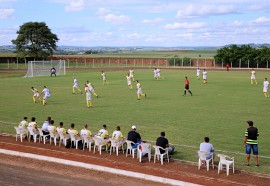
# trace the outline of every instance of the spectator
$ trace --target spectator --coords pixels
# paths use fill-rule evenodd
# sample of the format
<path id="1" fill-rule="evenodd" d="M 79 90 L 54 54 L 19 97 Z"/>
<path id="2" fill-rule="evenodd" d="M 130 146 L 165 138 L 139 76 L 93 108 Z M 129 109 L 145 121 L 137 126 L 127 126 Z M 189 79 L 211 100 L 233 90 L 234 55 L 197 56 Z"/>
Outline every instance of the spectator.
<path id="1" fill-rule="evenodd" d="M 52 131 L 54 134 L 56 131 L 56 127 L 54 125 L 54 120 L 51 120 L 49 125 L 47 129 L 49 130 L 47 131 Z"/>
<path id="2" fill-rule="evenodd" d="M 78 131 L 75 129 L 75 124 L 73 123 L 72 122 L 69 130 L 68 128 L 68 134 L 79 135 Z"/>
<path id="3" fill-rule="evenodd" d="M 214 148 L 212 144 L 208 142 L 210 141 L 209 138 L 210 137 L 205 137 L 204 139 L 204 143 L 203 141 L 200 145 L 200 151 L 208 152 L 210 155 L 211 156 L 207 157 L 207 159 L 211 159 L 213 157 L 214 160 Z"/>
<path id="4" fill-rule="evenodd" d="M 31 121 L 28 125 L 28 127 L 32 127 L 33 128 L 33 132 L 37 134 L 39 133 L 37 126 L 36 118 L 34 116 L 33 118 L 32 116 Z"/>
<path id="5" fill-rule="evenodd" d="M 66 134 L 66 130 L 63 126 L 63 122 L 60 122 L 59 125 L 56 130 L 57 130 L 58 133 L 61 133 Z"/>
<path id="6" fill-rule="evenodd" d="M 251 151 L 252 149 L 253 153 L 255 159 L 255 162 L 257 167 L 259 166 L 258 157 L 258 145 L 257 138 L 259 135 L 258 129 L 255 127 L 253 127 L 253 121 L 247 121 L 248 127 L 245 132 L 244 141 L 244 146 L 246 149 L 246 166 L 250 166 L 250 158 Z"/>
<path id="7" fill-rule="evenodd" d="M 81 135 L 85 135 L 91 137 L 92 137 L 92 134 L 90 130 L 88 130 L 88 126 L 89 125 L 85 124 L 83 129 L 82 129 L 80 133 Z"/>
<path id="8" fill-rule="evenodd" d="M 103 128 L 99 130 L 96 136 L 98 138 L 103 139 L 101 140 L 108 139 L 109 138 L 109 134 L 107 130 L 107 126 L 105 125 L 103 125 Z"/>
<path id="9" fill-rule="evenodd" d="M 112 139 L 116 141 L 116 143 L 121 144 L 125 143 L 124 142 L 124 138 L 122 132 L 121 133 L 120 129 L 121 131 L 120 126 L 117 126 L 115 131 L 114 131 L 112 135 Z"/>
<path id="10" fill-rule="evenodd" d="M 21 132 L 26 132 L 27 130 L 28 125 L 27 118 L 28 117 L 24 117 L 22 121 L 20 122 L 18 127 L 19 127 Z"/>
<path id="11" fill-rule="evenodd" d="M 161 147 L 165 149 L 166 148 L 168 149 L 168 153 L 171 154 L 175 153 L 174 152 L 174 147 L 169 145 L 169 143 L 167 139 L 165 137 L 165 132 L 161 132 L 160 134 L 160 138 L 159 136 L 156 141 L 156 145 Z M 161 149 L 160 148 L 160 153 L 164 153 L 165 151 Z"/>
<path id="12" fill-rule="evenodd" d="M 131 147 L 133 148 L 137 148 L 138 145 L 141 144 L 141 137 L 139 133 L 137 132 L 136 131 L 136 127 L 134 124 L 131 128 L 131 130 L 128 134 L 127 140 L 129 140 L 135 143 L 136 144 Z"/>
<path id="13" fill-rule="evenodd" d="M 48 135 L 49 134 L 48 127 L 51 121 L 51 117 L 48 117 L 46 121 L 45 120 L 42 126 L 42 131 L 44 135 Z"/>

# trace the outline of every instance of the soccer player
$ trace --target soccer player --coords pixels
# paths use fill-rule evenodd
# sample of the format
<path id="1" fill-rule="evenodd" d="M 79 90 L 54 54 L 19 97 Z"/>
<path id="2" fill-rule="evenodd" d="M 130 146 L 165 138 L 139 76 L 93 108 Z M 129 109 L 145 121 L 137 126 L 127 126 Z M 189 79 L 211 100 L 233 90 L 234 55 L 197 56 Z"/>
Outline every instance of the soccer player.
<path id="1" fill-rule="evenodd" d="M 63 122 L 60 122 L 58 127 L 56 129 L 58 133 L 61 133 L 66 134 L 66 130 L 63 126 Z"/>
<path id="2" fill-rule="evenodd" d="M 85 85 L 85 92 L 86 98 L 87 108 L 91 108 L 92 106 L 92 101 L 91 103 L 92 97 L 92 95 L 90 90 L 89 89 L 88 85 L 86 83 Z"/>
<path id="3" fill-rule="evenodd" d="M 85 123 L 84 127 L 80 132 L 81 136 L 84 135 L 89 136 L 87 137 L 92 137 L 92 133 L 91 132 L 88 128 L 88 125 L 86 124 Z"/>
<path id="4" fill-rule="evenodd" d="M 103 82 L 103 86 L 104 85 L 108 83 L 106 77 L 106 75 L 104 71 L 102 71 L 101 74 Z"/>
<path id="5" fill-rule="evenodd" d="M 200 80 L 200 68 L 198 67 L 196 71 L 196 75 L 198 80 Z"/>
<path id="6" fill-rule="evenodd" d="M 207 71 L 204 69 L 202 73 L 203 75 L 203 83 L 205 84 L 209 83 L 207 81 Z"/>
<path id="7" fill-rule="evenodd" d="M 53 66 L 50 71 L 51 74 L 51 78 L 53 74 L 56 78 L 56 70 Z"/>
<path id="8" fill-rule="evenodd" d="M 108 139 L 109 138 L 109 134 L 107 130 L 107 126 L 105 125 L 103 125 L 103 128 L 99 130 L 96 136 L 98 138 L 104 140 L 104 139 Z"/>
<path id="9" fill-rule="evenodd" d="M 154 79 L 158 80 L 158 72 L 156 67 L 154 70 Z"/>
<path id="10" fill-rule="evenodd" d="M 87 85 L 91 93 L 94 94 L 98 99 L 98 96 L 95 91 L 94 88 L 93 84 L 91 83 L 87 80 Z"/>
<path id="11" fill-rule="evenodd" d="M 37 125 L 36 119 L 37 118 L 33 117 L 31 118 L 31 122 L 29 122 L 28 127 L 32 127 L 34 133 L 37 134 L 39 133 Z"/>
<path id="12" fill-rule="evenodd" d="M 132 84 L 131 79 L 129 72 L 126 77 L 127 81 L 127 86 L 128 84 L 129 89 L 133 89 L 133 88 Z"/>
<path id="13" fill-rule="evenodd" d="M 252 67 L 251 76 L 251 84 L 254 84 L 254 81 L 256 85 L 257 83 L 255 75 L 256 73 L 254 69 Z"/>
<path id="14" fill-rule="evenodd" d="M 135 70 L 131 69 L 130 68 L 129 72 L 130 77 L 134 83 L 135 80 L 134 79 L 134 71 Z"/>
<path id="15" fill-rule="evenodd" d="M 183 96 L 186 96 L 186 91 L 188 91 L 192 97 L 192 93 L 189 89 L 189 81 L 187 77 L 185 77 L 185 87 Z"/>
<path id="16" fill-rule="evenodd" d="M 267 99 L 268 97 L 269 99 L 268 87 L 269 83 L 267 79 L 266 77 L 263 83 L 263 93 Z"/>
<path id="17" fill-rule="evenodd" d="M 115 131 L 114 131 L 112 135 L 112 139 L 116 141 L 117 144 L 123 144 L 125 142 L 122 132 L 120 130 L 120 126 L 117 126 Z"/>
<path id="18" fill-rule="evenodd" d="M 27 117 L 24 117 L 22 121 L 20 122 L 18 127 L 19 127 L 21 132 L 24 133 L 22 132 L 27 132 L 28 122 L 27 121 Z"/>
<path id="19" fill-rule="evenodd" d="M 75 128 L 75 124 L 73 123 L 72 122 L 69 130 L 68 128 L 68 134 L 78 135 L 79 137 L 79 134 L 77 130 Z"/>
<path id="20" fill-rule="evenodd" d="M 160 73 L 161 71 L 158 67 L 157 70 L 157 77 L 159 80 L 161 76 Z"/>
<path id="21" fill-rule="evenodd" d="M 43 95 L 44 93 L 43 100 L 43 105 L 45 106 L 46 103 L 47 105 L 47 101 L 50 96 L 50 91 L 45 85 L 44 88 L 42 92 Z"/>
<path id="22" fill-rule="evenodd" d="M 137 98 L 139 101 L 141 96 L 147 97 L 146 96 L 146 94 L 143 94 L 142 91 L 141 85 L 138 80 L 136 80 L 137 94 Z"/>
<path id="23" fill-rule="evenodd" d="M 39 92 L 36 88 L 32 87 L 31 86 L 31 90 L 34 94 L 33 95 L 33 100 L 35 104 L 36 102 L 36 98 L 38 98 L 41 104 L 42 102 L 42 100 L 40 96 Z"/>
<path id="24" fill-rule="evenodd" d="M 82 95 L 82 92 L 79 87 L 79 83 L 77 79 L 75 78 L 77 77 L 73 77 L 73 90 L 72 94 L 75 94 L 75 89 L 77 89 Z"/>
<path id="25" fill-rule="evenodd" d="M 42 126 L 42 131 L 44 135 L 48 135 L 49 134 L 48 127 L 50 124 L 52 119 L 50 118 L 52 117 L 47 117 L 47 120 L 45 120 Z"/>

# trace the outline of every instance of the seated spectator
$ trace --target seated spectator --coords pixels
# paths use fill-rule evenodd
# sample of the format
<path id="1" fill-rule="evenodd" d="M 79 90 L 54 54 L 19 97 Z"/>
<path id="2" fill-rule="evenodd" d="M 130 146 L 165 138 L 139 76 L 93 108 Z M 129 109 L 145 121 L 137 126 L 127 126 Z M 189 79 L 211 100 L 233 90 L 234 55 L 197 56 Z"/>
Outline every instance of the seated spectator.
<path id="1" fill-rule="evenodd" d="M 68 134 L 78 135 L 79 137 L 79 134 L 77 130 L 75 128 L 75 124 L 73 123 L 72 122 L 69 130 L 68 128 Z"/>
<path id="2" fill-rule="evenodd" d="M 165 132 L 161 132 L 160 134 L 160 138 L 159 136 L 156 141 L 156 145 L 161 147 L 165 149 L 166 148 L 168 149 L 168 153 L 171 154 L 175 153 L 174 152 L 174 147 L 169 145 L 169 143 L 167 139 L 165 137 Z M 165 151 L 161 149 L 160 148 L 160 153 L 164 153 Z"/>
<path id="3" fill-rule="evenodd" d="M 88 126 L 89 125 L 85 124 L 83 129 L 82 129 L 80 133 L 81 135 L 85 135 L 91 137 L 92 137 L 92 134 L 90 130 L 88 130 Z"/>
<path id="4" fill-rule="evenodd" d="M 50 123 L 51 119 L 51 117 L 48 117 L 46 121 L 45 120 L 42 126 L 42 131 L 44 135 L 48 135 L 49 134 L 48 127 Z"/>
<path id="5" fill-rule="evenodd" d="M 136 131 L 136 127 L 134 124 L 131 128 L 131 131 L 128 133 L 127 140 L 129 140 L 135 143 L 136 144 L 131 147 L 133 148 L 137 148 L 138 145 L 141 144 L 141 137 L 139 133 L 137 132 Z"/>
<path id="6" fill-rule="evenodd" d="M 206 158 L 209 159 L 213 157 L 214 159 L 214 148 L 212 144 L 208 142 L 210 141 L 209 138 L 210 137 L 205 137 L 204 140 L 205 141 L 200 144 L 200 151 L 204 151 L 209 153 L 210 155 L 210 156 Z"/>
<path id="7" fill-rule="evenodd" d="M 98 138 L 103 139 L 101 140 L 108 139 L 109 138 L 109 134 L 107 130 L 107 126 L 105 125 L 103 125 L 103 128 L 99 130 L 96 136 Z"/>
<path id="8" fill-rule="evenodd" d="M 27 132 L 28 122 L 27 121 L 27 117 L 24 117 L 22 121 L 20 122 L 18 127 L 19 127 L 21 132 Z"/>
<path id="9" fill-rule="evenodd" d="M 48 127 L 48 131 L 51 131 L 55 133 L 56 131 L 57 133 L 56 128 L 54 125 L 54 120 L 51 120 L 49 126 Z"/>
<path id="10" fill-rule="evenodd" d="M 63 122 L 60 122 L 59 125 L 56 130 L 57 130 L 58 133 L 61 133 L 66 134 L 67 133 L 65 128 L 63 126 Z"/>
<path id="11" fill-rule="evenodd" d="M 112 135 L 112 139 L 116 141 L 116 143 L 121 144 L 125 143 L 124 142 L 124 138 L 121 131 L 120 130 L 120 126 L 117 126 L 115 131 L 114 131 Z"/>
<path id="12" fill-rule="evenodd" d="M 37 134 L 39 134 L 38 127 L 37 126 L 37 122 L 35 121 L 36 119 L 37 118 L 33 117 L 32 116 L 31 121 L 28 125 L 28 127 L 32 127 L 33 128 L 33 132 Z"/>

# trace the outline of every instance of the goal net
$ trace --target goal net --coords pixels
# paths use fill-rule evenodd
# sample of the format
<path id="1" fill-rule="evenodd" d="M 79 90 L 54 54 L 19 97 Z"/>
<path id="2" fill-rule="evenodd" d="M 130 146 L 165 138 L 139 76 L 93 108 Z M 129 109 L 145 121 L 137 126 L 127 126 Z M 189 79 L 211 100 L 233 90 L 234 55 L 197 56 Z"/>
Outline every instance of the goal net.
<path id="1" fill-rule="evenodd" d="M 66 75 L 66 73 L 65 60 L 53 60 L 49 61 L 29 61 L 28 64 L 28 70 L 25 76 L 23 77 L 27 77 L 44 76 L 50 76 L 51 74 L 51 69 L 54 68 L 55 68 L 56 72 L 56 75 Z"/>

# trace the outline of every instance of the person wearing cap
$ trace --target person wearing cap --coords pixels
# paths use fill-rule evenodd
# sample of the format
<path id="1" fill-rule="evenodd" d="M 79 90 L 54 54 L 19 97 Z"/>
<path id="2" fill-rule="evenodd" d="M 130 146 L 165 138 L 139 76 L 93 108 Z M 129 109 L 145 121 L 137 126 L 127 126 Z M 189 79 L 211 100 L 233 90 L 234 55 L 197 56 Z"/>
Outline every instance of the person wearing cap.
<path id="1" fill-rule="evenodd" d="M 258 157 L 258 146 L 257 137 L 259 136 L 259 132 L 257 128 L 255 127 L 253 127 L 253 121 L 247 121 L 248 127 L 245 132 L 244 139 L 244 146 L 246 150 L 246 166 L 250 166 L 250 155 L 252 150 L 254 156 L 256 165 L 257 167 L 259 166 Z"/>
<path id="2" fill-rule="evenodd" d="M 136 127 L 134 124 L 131 128 L 131 131 L 128 133 L 127 140 L 129 140 L 135 143 L 136 144 L 133 146 L 131 147 L 136 148 L 141 142 L 141 137 L 139 133 L 137 132 L 136 131 Z"/>

